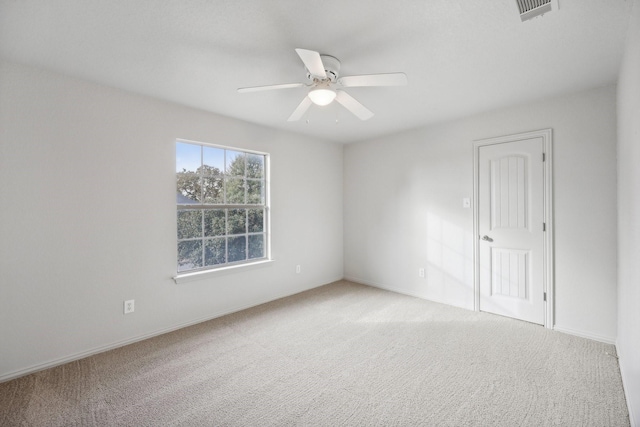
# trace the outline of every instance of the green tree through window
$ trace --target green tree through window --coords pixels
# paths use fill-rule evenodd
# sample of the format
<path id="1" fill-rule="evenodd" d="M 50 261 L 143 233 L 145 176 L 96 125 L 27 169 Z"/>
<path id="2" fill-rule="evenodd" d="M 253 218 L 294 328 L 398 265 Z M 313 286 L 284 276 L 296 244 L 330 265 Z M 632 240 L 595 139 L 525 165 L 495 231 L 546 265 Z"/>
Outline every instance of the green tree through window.
<path id="1" fill-rule="evenodd" d="M 266 228 L 268 209 L 266 202 L 266 155 L 190 142 L 178 141 L 176 145 L 177 217 L 178 272 L 211 269 L 232 264 L 246 263 L 266 258 L 267 237 Z"/>

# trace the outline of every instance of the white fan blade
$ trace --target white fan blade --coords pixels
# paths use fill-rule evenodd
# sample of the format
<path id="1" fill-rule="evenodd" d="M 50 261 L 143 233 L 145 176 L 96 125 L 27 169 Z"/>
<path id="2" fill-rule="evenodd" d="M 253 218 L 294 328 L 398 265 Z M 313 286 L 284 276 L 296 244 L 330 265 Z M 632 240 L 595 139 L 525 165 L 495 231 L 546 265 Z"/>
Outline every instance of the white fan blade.
<path id="1" fill-rule="evenodd" d="M 319 53 L 315 51 L 297 48 L 295 49 L 305 66 L 312 76 L 318 77 L 322 79 L 326 79 L 327 77 L 325 70 L 325 68 Z"/>
<path id="2" fill-rule="evenodd" d="M 340 77 L 337 82 L 344 87 L 353 87 L 376 86 L 398 86 L 407 85 L 407 76 L 403 73 L 388 73 L 384 74 L 359 75 Z"/>
<path id="3" fill-rule="evenodd" d="M 312 104 L 311 100 L 307 95 L 294 111 L 288 119 L 288 121 L 296 121 L 300 119 L 302 117 Z"/>
<path id="4" fill-rule="evenodd" d="M 287 84 L 282 84 L 262 86 L 250 87 L 239 88 L 236 90 L 240 93 L 245 93 L 262 91 L 280 89 L 284 89 L 301 87 L 306 86 L 302 83 L 291 83 Z"/>
<path id="5" fill-rule="evenodd" d="M 374 114 L 359 102 L 344 91 L 337 91 L 337 95 L 335 100 L 360 119 L 364 121 L 370 119 Z"/>

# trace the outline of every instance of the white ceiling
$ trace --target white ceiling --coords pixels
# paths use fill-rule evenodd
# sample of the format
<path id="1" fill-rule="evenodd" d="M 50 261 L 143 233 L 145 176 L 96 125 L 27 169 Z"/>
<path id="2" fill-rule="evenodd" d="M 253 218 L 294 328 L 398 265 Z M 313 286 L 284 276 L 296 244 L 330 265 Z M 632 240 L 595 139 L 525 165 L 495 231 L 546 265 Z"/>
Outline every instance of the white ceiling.
<path id="1" fill-rule="evenodd" d="M 560 9 L 522 24 L 515 0 L 110 0 L 0 0 L 0 58 L 50 69 L 81 78 L 259 124 L 341 142 L 356 141 L 560 94 L 609 84 L 616 82 L 632 0 L 559 0 Z M 342 61 L 341 75 L 406 72 L 409 82 L 407 87 L 353 88 L 346 90 L 376 114 L 371 120 L 361 122 L 336 103 L 326 107 L 313 106 L 303 120 L 293 123 L 286 120 L 305 95 L 306 88 L 243 94 L 236 93 L 238 87 L 305 81 L 304 68 L 294 49 L 300 47 L 332 55 Z"/>

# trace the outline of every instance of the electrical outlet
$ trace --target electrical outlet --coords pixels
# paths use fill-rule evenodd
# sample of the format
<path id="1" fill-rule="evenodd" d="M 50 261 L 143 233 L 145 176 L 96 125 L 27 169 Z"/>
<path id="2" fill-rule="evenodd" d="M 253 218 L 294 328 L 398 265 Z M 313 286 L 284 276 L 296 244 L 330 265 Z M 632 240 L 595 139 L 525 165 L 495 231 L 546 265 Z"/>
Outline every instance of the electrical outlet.
<path id="1" fill-rule="evenodd" d="M 299 274 L 301 273 L 301 267 L 300 265 L 296 265 L 296 273 Z"/>
<path id="2" fill-rule="evenodd" d="M 134 304 L 134 300 L 128 300 L 124 301 L 124 314 L 129 314 L 134 312 L 135 308 Z"/>
<path id="3" fill-rule="evenodd" d="M 425 269 L 423 268 L 419 268 L 419 269 L 418 273 L 420 278 L 424 278 L 425 276 Z"/>

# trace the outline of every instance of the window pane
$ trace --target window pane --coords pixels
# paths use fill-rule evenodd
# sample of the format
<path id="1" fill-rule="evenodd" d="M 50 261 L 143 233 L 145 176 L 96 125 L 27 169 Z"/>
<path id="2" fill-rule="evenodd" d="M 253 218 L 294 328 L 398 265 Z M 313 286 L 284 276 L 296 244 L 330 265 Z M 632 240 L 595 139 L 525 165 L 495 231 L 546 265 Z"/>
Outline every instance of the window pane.
<path id="1" fill-rule="evenodd" d="M 240 178 L 227 178 L 226 193 L 227 191 L 227 204 L 245 204 L 245 188 L 244 179 Z"/>
<path id="2" fill-rule="evenodd" d="M 194 210 L 179 210 L 177 213 L 177 233 L 178 239 L 182 239 L 197 238 L 202 236 L 202 212 Z"/>
<path id="3" fill-rule="evenodd" d="M 214 239 L 210 239 L 205 241 L 205 266 L 220 264 L 224 264 L 226 261 L 225 255 L 226 253 L 225 242 L 225 238 L 216 238 Z"/>
<path id="4" fill-rule="evenodd" d="M 264 209 L 249 209 L 248 212 L 248 232 L 264 232 Z"/>
<path id="5" fill-rule="evenodd" d="M 177 182 L 178 204 L 198 204 L 201 200 L 201 184 L 200 177 L 198 174 L 191 172 L 176 172 Z"/>
<path id="6" fill-rule="evenodd" d="M 232 237 L 228 238 L 228 262 L 232 262 L 241 261 L 246 259 L 246 236 L 240 236 L 236 237 Z"/>
<path id="7" fill-rule="evenodd" d="M 228 235 L 237 234 L 242 234 L 246 233 L 246 209 L 229 209 L 228 212 L 227 233 Z"/>
<path id="8" fill-rule="evenodd" d="M 261 258 L 264 257 L 264 235 L 260 234 L 261 235 L 252 235 L 248 236 L 249 242 L 249 246 L 248 255 L 249 259 Z"/>
<path id="9" fill-rule="evenodd" d="M 260 155 L 252 154 L 247 154 L 247 165 L 246 176 L 249 178 L 264 178 L 264 156 Z"/>
<path id="10" fill-rule="evenodd" d="M 264 200 L 263 187 L 263 182 L 261 181 L 247 180 L 247 204 L 262 204 Z"/>
<path id="11" fill-rule="evenodd" d="M 268 244 L 266 230 L 267 211 L 266 200 L 267 189 L 266 178 L 267 156 L 203 144 L 176 141 L 176 186 L 178 254 L 178 272 L 207 268 L 212 269 L 232 263 L 240 263 L 263 258 Z M 254 205 L 249 210 L 247 204 Z"/>
<path id="12" fill-rule="evenodd" d="M 243 177 L 245 174 L 245 153 L 226 150 L 227 161 L 227 165 L 226 174 L 229 176 L 238 176 Z"/>
<path id="13" fill-rule="evenodd" d="M 225 210 L 221 209 L 217 209 L 215 210 L 206 210 L 204 213 L 204 236 L 207 237 L 220 236 L 224 236 L 226 227 L 225 226 L 226 221 L 225 218 Z"/>
<path id="14" fill-rule="evenodd" d="M 224 203 L 223 181 L 223 177 L 210 177 L 206 176 L 202 178 L 203 186 L 203 202 L 205 203 L 220 204 Z"/>
<path id="15" fill-rule="evenodd" d="M 178 242 L 178 272 L 202 267 L 202 240 L 198 240 L 194 241 Z"/>
<path id="16" fill-rule="evenodd" d="M 201 165 L 201 146 L 197 145 L 182 143 L 176 143 L 176 172 L 196 172 Z"/>
<path id="17" fill-rule="evenodd" d="M 207 147 L 203 147 L 203 171 L 205 175 L 224 175 L 224 168 L 225 164 L 224 159 L 224 154 L 225 150 L 220 148 Z"/>

